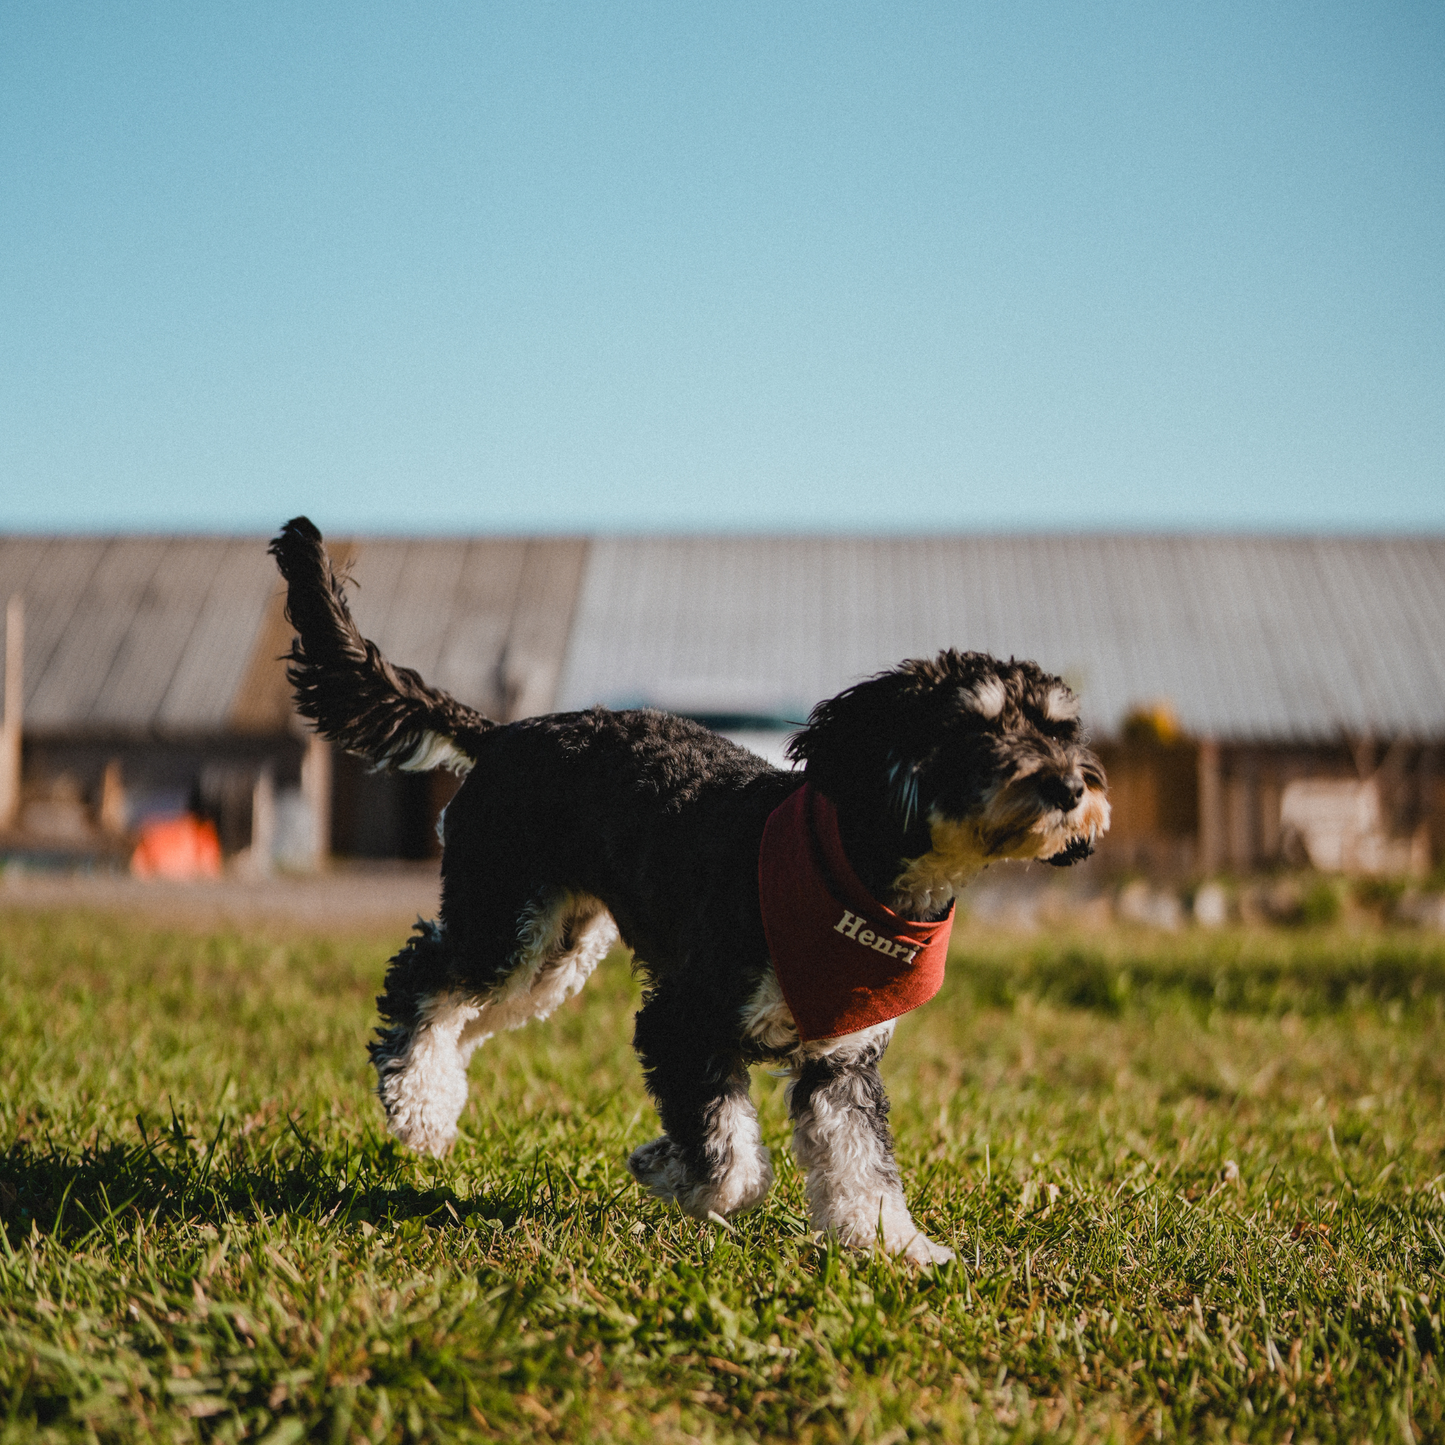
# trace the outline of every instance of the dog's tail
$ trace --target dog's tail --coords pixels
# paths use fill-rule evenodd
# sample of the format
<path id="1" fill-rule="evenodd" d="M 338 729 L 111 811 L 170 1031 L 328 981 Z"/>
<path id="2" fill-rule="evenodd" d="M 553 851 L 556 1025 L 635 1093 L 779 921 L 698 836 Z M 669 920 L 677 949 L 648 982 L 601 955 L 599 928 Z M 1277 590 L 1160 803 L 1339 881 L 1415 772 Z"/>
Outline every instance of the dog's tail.
<path id="1" fill-rule="evenodd" d="M 299 633 L 291 645 L 287 673 L 300 713 L 314 722 L 321 734 L 379 767 L 421 772 L 444 766 L 464 775 L 475 763 L 481 738 L 497 724 L 444 692 L 427 686 L 414 670 L 389 664 L 372 642 L 361 636 L 347 605 L 343 579 L 335 573 L 317 528 L 304 515 L 288 521 L 269 547 L 287 584 L 286 616 Z"/>

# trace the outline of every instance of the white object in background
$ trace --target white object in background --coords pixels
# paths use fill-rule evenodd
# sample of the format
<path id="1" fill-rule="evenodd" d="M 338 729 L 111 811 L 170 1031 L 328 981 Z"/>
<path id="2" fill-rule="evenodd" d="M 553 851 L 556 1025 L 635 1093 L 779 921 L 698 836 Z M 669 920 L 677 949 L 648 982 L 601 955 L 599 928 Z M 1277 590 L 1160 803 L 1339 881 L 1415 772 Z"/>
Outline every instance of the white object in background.
<path id="1" fill-rule="evenodd" d="M 288 788 L 276 790 L 274 801 L 274 824 L 270 855 L 273 864 L 291 872 L 313 870 L 318 864 L 317 820 L 313 806 L 303 788 Z"/>
<path id="2" fill-rule="evenodd" d="M 1227 893 L 1223 886 L 1215 882 L 1209 882 L 1200 887 L 1194 897 L 1193 912 L 1196 923 L 1205 928 L 1216 928 L 1225 926 L 1229 918 L 1229 902 Z"/>
<path id="3" fill-rule="evenodd" d="M 1183 910 L 1178 898 L 1171 892 L 1153 890 L 1145 880 L 1135 880 L 1125 885 L 1118 896 L 1117 913 L 1122 920 L 1173 932 L 1179 929 L 1183 922 Z"/>
<path id="4" fill-rule="evenodd" d="M 331 743 L 312 732 L 308 737 L 306 750 L 301 765 L 301 792 L 310 811 L 311 846 L 309 854 L 299 866 L 308 869 L 319 869 L 324 865 L 329 853 L 331 828 L 332 760 Z"/>
<path id="5" fill-rule="evenodd" d="M 124 834 L 127 824 L 127 801 L 120 759 L 112 758 L 106 764 L 103 775 L 98 820 L 103 831 L 114 836 Z"/>
<path id="6" fill-rule="evenodd" d="M 1298 838 L 1312 867 L 1327 872 L 1360 872 L 1372 874 L 1407 874 L 1428 870 L 1428 838 L 1423 845 L 1412 838 L 1388 837 L 1378 787 L 1373 779 L 1365 780 L 1307 778 L 1290 781 L 1281 798 L 1281 830 L 1286 839 Z"/>
<path id="7" fill-rule="evenodd" d="M 739 729 L 722 733 L 724 737 L 756 754 L 772 765 L 785 771 L 793 771 L 796 765 L 786 756 L 785 747 L 793 732 L 779 730 Z"/>

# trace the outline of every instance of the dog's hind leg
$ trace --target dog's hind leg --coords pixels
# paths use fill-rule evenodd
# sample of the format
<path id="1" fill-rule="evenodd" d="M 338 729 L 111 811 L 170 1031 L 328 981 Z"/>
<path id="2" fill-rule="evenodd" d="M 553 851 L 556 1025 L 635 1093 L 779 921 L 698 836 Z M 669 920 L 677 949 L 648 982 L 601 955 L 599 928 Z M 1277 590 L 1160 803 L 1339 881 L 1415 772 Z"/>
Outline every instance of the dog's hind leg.
<path id="1" fill-rule="evenodd" d="M 392 962 L 380 1008 L 388 1025 L 370 1048 L 389 1128 L 405 1144 L 427 1154 L 441 1155 L 451 1147 L 468 1093 L 467 1066 L 476 1048 L 497 1032 L 517 1028 L 534 1018 L 544 1018 L 581 988 L 618 935 L 609 912 L 594 899 L 558 889 L 547 892 L 524 912 L 510 968 L 488 989 L 480 990 L 462 984 L 448 954 L 445 930 L 437 924 L 424 924 Z"/>
<path id="2" fill-rule="evenodd" d="M 377 999 L 384 1023 L 368 1049 L 378 1077 L 378 1090 L 391 1132 L 410 1147 L 435 1156 L 446 1152 L 456 1137 L 456 1123 L 467 1096 L 466 1060 L 461 1050 L 462 1035 L 481 1013 L 481 1000 L 459 981 L 443 927 L 435 922 L 418 923 L 415 932 L 388 966 L 384 993 Z"/>
<path id="3" fill-rule="evenodd" d="M 762 1143 L 758 1118 L 749 1093 L 749 1076 L 733 1042 L 697 1037 L 695 1012 L 661 991 L 650 997 L 637 1017 L 634 1042 L 666 1133 L 660 1138 L 633 1151 L 627 1164 L 634 1177 L 659 1199 L 674 1200 L 693 1217 L 725 1216 L 760 1204 L 774 1183 L 770 1152 Z"/>
<path id="4" fill-rule="evenodd" d="M 903 1194 L 887 1120 L 888 1102 L 877 1066 L 894 1030 L 891 1022 L 853 1035 L 806 1047 L 789 1092 L 796 1156 L 805 1169 L 810 1211 L 815 1227 L 835 1234 L 846 1245 L 866 1250 L 880 1240 L 886 1250 L 921 1264 L 940 1263 L 953 1258 L 952 1251 L 929 1240 L 912 1219 Z"/>

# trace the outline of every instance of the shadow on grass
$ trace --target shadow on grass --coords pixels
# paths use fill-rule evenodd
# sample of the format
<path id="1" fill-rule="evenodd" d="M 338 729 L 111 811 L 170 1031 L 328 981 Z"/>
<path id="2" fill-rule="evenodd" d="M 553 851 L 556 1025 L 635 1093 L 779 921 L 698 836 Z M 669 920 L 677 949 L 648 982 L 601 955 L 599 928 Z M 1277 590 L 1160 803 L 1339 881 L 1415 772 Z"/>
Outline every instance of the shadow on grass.
<path id="1" fill-rule="evenodd" d="M 240 1138 L 226 1147 L 227 1121 L 223 1121 L 214 1139 L 201 1146 L 174 1114 L 170 1128 L 145 1135 L 141 1144 L 99 1139 L 75 1152 L 22 1139 L 0 1154 L 0 1224 L 12 1248 L 33 1231 L 77 1250 L 96 1238 L 128 1232 L 138 1218 L 150 1223 L 224 1226 L 239 1221 L 253 1223 L 284 1216 L 320 1224 L 362 1222 L 385 1225 L 414 1220 L 449 1229 L 494 1219 L 506 1229 L 524 1217 L 554 1212 L 521 1182 L 515 1191 L 482 1194 L 461 1201 L 449 1187 L 419 1187 L 413 1180 L 417 1163 L 388 1139 L 374 1149 L 325 1156 L 294 1123 L 260 1147 Z"/>

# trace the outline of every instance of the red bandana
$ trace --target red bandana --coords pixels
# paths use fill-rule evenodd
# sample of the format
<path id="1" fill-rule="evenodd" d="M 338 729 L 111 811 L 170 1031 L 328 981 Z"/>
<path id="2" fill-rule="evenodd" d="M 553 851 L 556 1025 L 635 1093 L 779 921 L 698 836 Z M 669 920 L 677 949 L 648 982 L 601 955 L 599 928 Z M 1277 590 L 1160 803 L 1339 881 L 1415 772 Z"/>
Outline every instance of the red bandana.
<path id="1" fill-rule="evenodd" d="M 933 998 L 942 984 L 953 914 L 934 924 L 906 920 L 872 898 L 847 859 L 839 835 L 836 810 L 828 799 L 806 784 L 790 795 L 767 819 L 759 856 L 760 899 L 764 928 L 780 987 L 804 1042 L 841 1036 L 900 1016 Z"/>

